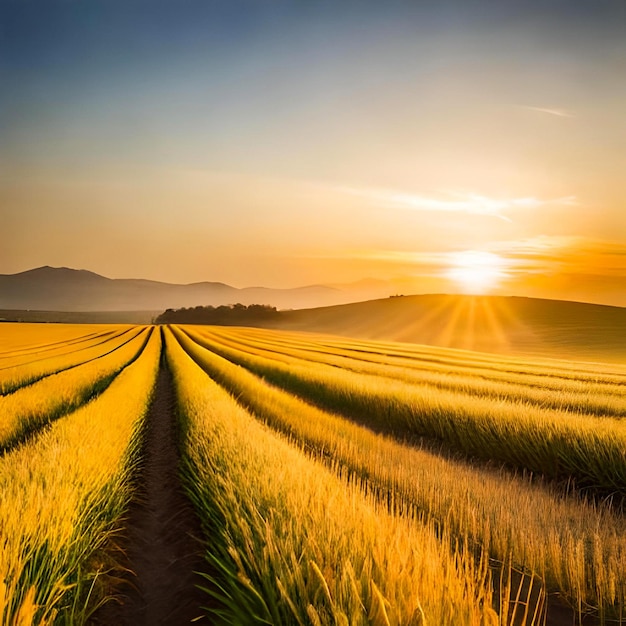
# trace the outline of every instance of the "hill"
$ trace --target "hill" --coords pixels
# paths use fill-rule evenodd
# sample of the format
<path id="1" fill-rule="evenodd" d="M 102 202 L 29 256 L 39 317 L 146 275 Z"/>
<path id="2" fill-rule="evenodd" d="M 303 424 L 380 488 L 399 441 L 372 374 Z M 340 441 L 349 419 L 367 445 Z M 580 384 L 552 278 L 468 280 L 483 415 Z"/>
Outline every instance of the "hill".
<path id="1" fill-rule="evenodd" d="M 62 312 L 161 311 L 168 308 L 236 304 L 266 304 L 282 309 L 313 307 L 349 302 L 388 295 L 390 288 L 385 284 L 356 283 L 352 285 L 314 285 L 290 289 L 273 289 L 261 287 L 236 288 L 220 282 L 199 282 L 188 284 L 177 284 L 141 279 L 111 279 L 89 271 L 45 266 L 15 274 L 0 275 L 0 310 L 29 310 Z"/>
<path id="2" fill-rule="evenodd" d="M 626 308 L 573 302 L 520 297 L 486 296 L 420 295 L 397 297 L 351 304 L 296 311 L 281 312 L 278 319 L 264 326 L 289 330 L 302 330 L 342 335 L 359 338 L 411 342 L 481 351 L 537 355 L 590 360 L 605 360 L 626 362 Z"/>

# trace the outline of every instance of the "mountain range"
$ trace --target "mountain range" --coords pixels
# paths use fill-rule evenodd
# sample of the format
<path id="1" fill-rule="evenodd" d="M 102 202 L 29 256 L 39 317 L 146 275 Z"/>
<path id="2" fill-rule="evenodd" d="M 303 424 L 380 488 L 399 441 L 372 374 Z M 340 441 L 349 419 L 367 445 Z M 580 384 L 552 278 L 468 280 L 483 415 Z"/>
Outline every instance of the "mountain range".
<path id="1" fill-rule="evenodd" d="M 234 304 L 266 304 L 282 309 L 297 309 L 338 304 L 389 296 L 394 288 L 384 281 L 370 279 L 343 285 L 314 285 L 288 289 L 276 289 L 261 287 L 236 288 L 221 282 L 199 282 L 188 284 L 177 284 L 141 279 L 113 279 L 85 270 L 45 266 L 19 273 L 0 275 L 0 309 L 11 310 L 68 311 L 80 312 L 109 311 L 162 311 L 168 308 Z"/>
<path id="2" fill-rule="evenodd" d="M 369 339 L 399 341 L 494 352 L 529 354 L 591 360 L 609 360 L 623 363 L 626 353 L 626 308 L 595 304 L 510 296 L 467 296 L 438 294 L 392 297 L 393 285 L 384 281 L 367 280 L 345 285 L 316 285 L 293 289 L 273 289 L 258 287 L 239 289 L 219 282 L 201 282 L 184 285 L 137 279 L 110 279 L 89 271 L 47 266 L 12 275 L 0 275 L 0 321 L 16 320 L 38 322 L 147 323 L 167 308 L 229 304 L 270 304 L 282 310 L 277 317 L 260 325 L 287 330 L 309 331 Z"/>

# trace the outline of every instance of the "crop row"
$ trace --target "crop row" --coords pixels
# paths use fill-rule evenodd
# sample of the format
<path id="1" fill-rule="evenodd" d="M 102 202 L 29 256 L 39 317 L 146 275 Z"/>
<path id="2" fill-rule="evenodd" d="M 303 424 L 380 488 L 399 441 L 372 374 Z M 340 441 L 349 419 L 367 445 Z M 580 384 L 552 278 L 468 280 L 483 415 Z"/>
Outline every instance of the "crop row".
<path id="1" fill-rule="evenodd" d="M 476 373 L 487 378 L 534 382 L 540 385 L 554 382 L 559 385 L 578 382 L 610 386 L 621 385 L 626 381 L 626 366 L 614 363 L 597 363 L 528 356 L 511 356 L 503 354 L 477 352 L 453 348 L 349 339 L 320 335 L 262 329 L 221 327 L 219 331 L 223 333 L 232 332 L 239 336 L 258 339 L 265 339 L 272 343 L 292 345 L 296 344 L 312 349 L 337 354 L 343 353 L 365 359 L 417 368 L 432 368 L 443 372 L 447 371 Z"/>
<path id="2" fill-rule="evenodd" d="M 609 504 L 592 504 L 542 481 L 404 445 L 396 439 L 427 434 L 464 453 L 540 472 L 551 478 L 572 477 L 580 484 L 624 493 L 625 444 L 621 420 L 578 415 L 515 399 L 514 389 L 523 383 L 481 380 L 477 386 L 503 385 L 498 393 L 457 393 L 436 384 L 437 370 L 433 370 L 433 384 L 415 384 L 416 368 L 400 366 L 394 359 L 418 362 L 418 357 L 384 356 L 393 346 L 338 340 L 335 354 L 332 339 L 310 340 L 268 331 L 170 328 L 162 329 L 179 405 L 184 484 L 203 522 L 209 568 L 206 583 L 213 621 L 225 624 L 410 624 L 535 626 L 550 618 L 551 608 L 566 601 L 579 617 L 589 613 L 604 623 L 622 619 L 626 596 L 626 520 Z M 22 365 L 74 358 L 99 348 L 99 356 L 43 372 L 41 379 L 0 398 L 0 492 L 10 507 L 0 505 L 0 626 L 57 623 L 83 624 L 107 594 L 109 570 L 115 567 L 107 548 L 131 497 L 131 477 L 139 460 L 140 433 L 159 365 L 160 333 L 140 328 L 121 337 L 121 327 L 112 334 L 69 334 L 66 345 L 52 341 L 31 352 L 22 342 Z M 551 382 L 578 385 L 574 368 L 554 369 Z M 598 365 L 599 386 L 618 389 Z M 462 354 L 433 353 L 433 358 L 456 359 L 462 371 Z M 486 364 L 489 358 L 467 353 L 468 363 Z M 29 430 L 38 432 L 21 445 L 8 448 Z M 529 360 L 525 377 L 538 376 Z M 59 417 L 45 430 L 38 426 Z M 375 434 L 368 426 L 394 435 Z"/>
<path id="3" fill-rule="evenodd" d="M 151 330 L 141 329 L 138 333 L 134 333 L 123 343 L 107 346 L 114 349 L 102 354 L 103 347 L 99 348 L 101 356 L 81 364 L 50 375 L 30 385 L 22 387 L 11 394 L 0 397 L 0 450 L 6 449 L 38 428 L 71 411 L 104 390 L 121 370 L 138 357 L 149 338 Z"/>
<path id="4" fill-rule="evenodd" d="M 98 358 L 111 352 L 131 341 L 135 337 L 142 332 L 141 328 L 124 330 L 104 338 L 98 337 L 76 347 L 72 347 L 70 351 L 66 349 L 59 349 L 57 354 L 47 355 L 42 358 L 35 358 L 28 362 L 6 367 L 0 369 L 0 395 L 7 395 L 24 386 L 29 385 L 50 375 L 69 369 Z"/>
<path id="5" fill-rule="evenodd" d="M 77 351 L 87 346 L 106 341 L 129 330 L 128 328 L 115 328 L 107 327 L 106 329 L 99 332 L 77 337 L 77 338 L 38 347 L 26 348 L 20 351 L 6 351 L 0 352 L 0 370 L 5 370 L 9 368 L 49 358 L 55 356 Z"/>
<path id="6" fill-rule="evenodd" d="M 0 621 L 3 626 L 58 623 L 83 624 L 102 598 L 101 580 L 112 565 L 105 552 L 108 540 L 118 527 L 131 493 L 130 476 L 137 459 L 140 431 L 154 382 L 160 354 L 160 334 L 153 333 L 141 356 L 119 374 L 104 394 L 56 422 L 36 438 L 8 453 L 0 461 L 0 490 L 3 504 L 0 508 L 0 527 L 3 533 L 0 548 Z"/>
<path id="7" fill-rule="evenodd" d="M 266 330 L 246 329 L 211 328 L 203 330 L 240 341 L 245 340 L 278 352 L 297 350 L 328 357 L 342 357 L 367 364 L 383 366 L 391 371 L 405 371 L 415 375 L 453 377 L 468 381 L 479 381 L 561 392 L 624 397 L 623 386 L 626 382 L 626 370 L 615 365 L 577 363 L 556 361 L 538 368 L 536 359 L 517 357 L 514 366 L 498 355 L 486 355 L 478 360 L 471 352 L 458 350 L 428 347 L 415 348 L 415 351 L 393 349 L 382 344 L 375 347 L 371 344 L 359 348 L 359 343 L 318 338 L 312 340 L 301 335 L 292 337 Z M 587 367 L 600 368 L 596 371 L 586 371 Z M 439 356 L 440 350 L 446 350 L 445 357 Z"/>
<path id="8" fill-rule="evenodd" d="M 208 542 L 208 556 L 214 572 L 207 587 L 220 605 L 214 612 L 217 622 L 234 625 L 263 624 L 419 625 L 417 624 L 460 625 L 501 624 L 493 609 L 490 581 L 484 560 L 475 562 L 468 551 L 449 550 L 447 536 L 438 536 L 432 524 L 423 524 L 410 506 L 387 510 L 372 495 L 366 496 L 358 482 L 346 482 L 261 425 L 203 373 L 168 334 L 167 353 L 184 419 L 187 488 L 203 521 Z"/>
<path id="9" fill-rule="evenodd" d="M 393 365 L 381 358 L 378 362 L 335 353 L 330 350 L 304 349 L 297 344 L 277 345 L 268 340 L 260 341 L 243 338 L 234 333 L 220 330 L 202 333 L 239 350 L 288 364 L 319 363 L 359 373 L 394 379 L 416 386 L 423 386 L 426 392 L 431 388 L 452 391 L 470 396 L 478 396 L 499 402 L 525 403 L 544 408 L 601 416 L 626 417 L 626 392 L 620 388 L 604 386 L 601 391 L 595 390 L 591 384 L 578 383 L 575 391 L 571 382 L 558 386 L 554 383 L 549 387 L 535 385 L 524 382 L 493 380 L 472 374 L 461 374 Z"/>
<path id="10" fill-rule="evenodd" d="M 281 364 L 270 359 L 247 354 L 192 331 L 187 331 L 196 341 L 224 357 L 247 368 L 277 385 L 326 409 L 343 414 L 354 420 L 380 431 L 392 432 L 401 437 L 425 436 L 442 442 L 447 446 L 472 457 L 501 463 L 552 479 L 574 480 L 579 487 L 606 493 L 617 493 L 619 497 L 626 495 L 626 424 L 617 419 L 582 416 L 520 404 L 491 402 L 487 399 L 465 396 L 448 391 L 432 390 L 428 393 L 402 382 L 352 372 L 315 363 L 300 366 Z"/>
<path id="11" fill-rule="evenodd" d="M 0 336 L 2 340 L 0 344 L 0 359 L 9 359 L 21 354 L 27 354 L 49 349 L 97 336 L 103 332 L 102 324 L 55 324 L 23 323 L 2 323 Z M 104 332 L 108 332 L 114 328 L 121 328 L 121 326 L 108 326 Z"/>
<path id="12" fill-rule="evenodd" d="M 174 326 L 172 332 L 185 351 L 208 373 L 259 418 L 305 447 L 314 457 L 324 459 L 368 484 L 370 489 L 389 499 L 416 507 L 426 519 L 434 522 L 461 542 L 468 542 L 499 563 L 509 561 L 518 569 L 540 575 L 549 591 L 556 592 L 581 612 L 589 610 L 603 617 L 616 615 L 626 596 L 626 522 L 608 508 L 589 505 L 574 497 L 566 497 L 548 487 L 508 473 L 483 469 L 404 445 L 317 408 L 273 386 L 195 342 Z"/>
<path id="13" fill-rule="evenodd" d="M 21 365 L 74 351 L 79 350 L 86 346 L 105 341 L 125 331 L 118 329 L 106 329 L 97 333 L 93 333 L 63 342 L 56 342 L 50 345 L 18 351 L 6 351 L 0 352 L 0 370 L 5 370 L 9 368 Z"/>
<path id="14" fill-rule="evenodd" d="M 401 344 L 393 342 L 367 341 L 349 339 L 343 340 L 333 337 L 320 340 L 326 345 L 335 349 L 342 347 L 349 350 L 428 361 L 454 367 L 471 368 L 482 368 L 495 372 L 500 371 L 508 375 L 534 375 L 550 378 L 558 378 L 610 384 L 622 384 L 626 375 L 626 365 L 614 363 L 578 361 L 567 358 L 515 355 L 499 353 L 483 352 L 416 344 Z"/>

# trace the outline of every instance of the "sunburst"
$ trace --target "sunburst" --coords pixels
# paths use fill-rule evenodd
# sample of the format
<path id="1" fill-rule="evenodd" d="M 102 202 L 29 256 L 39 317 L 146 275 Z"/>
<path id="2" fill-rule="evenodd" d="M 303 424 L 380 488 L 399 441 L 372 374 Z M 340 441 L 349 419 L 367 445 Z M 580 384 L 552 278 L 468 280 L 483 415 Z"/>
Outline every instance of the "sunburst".
<path id="1" fill-rule="evenodd" d="M 497 254 L 484 251 L 469 250 L 450 254 L 450 267 L 444 272 L 445 276 L 454 281 L 463 293 L 478 294 L 485 294 L 497 287 L 503 279 L 507 277 L 505 260 Z"/>

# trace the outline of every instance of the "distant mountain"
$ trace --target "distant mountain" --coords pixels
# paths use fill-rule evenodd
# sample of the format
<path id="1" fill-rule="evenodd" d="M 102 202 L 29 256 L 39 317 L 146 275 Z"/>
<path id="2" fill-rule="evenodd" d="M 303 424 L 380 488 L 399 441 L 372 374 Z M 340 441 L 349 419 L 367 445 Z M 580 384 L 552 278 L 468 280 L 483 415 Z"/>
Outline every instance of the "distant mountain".
<path id="1" fill-rule="evenodd" d="M 239 289 L 220 282 L 199 282 L 188 284 L 176 284 L 140 279 L 111 279 L 89 271 L 45 266 L 16 274 L 0 275 L 0 309 L 85 312 L 92 311 L 160 311 L 169 308 L 230 304 L 267 304 L 282 309 L 294 309 L 339 304 L 389 295 L 392 289 L 383 282 L 331 286 L 315 285 L 291 289 L 276 289 L 257 287 Z"/>
<path id="2" fill-rule="evenodd" d="M 263 326 L 288 330 L 302 330 L 341 335 L 357 338 L 409 342 L 473 350 L 511 354 L 529 354 L 586 360 L 609 360 L 626 364 L 626 308 L 594 304 L 521 297 L 444 295 L 417 295 L 396 297 L 329 307 L 281 312 L 276 320 Z"/>

